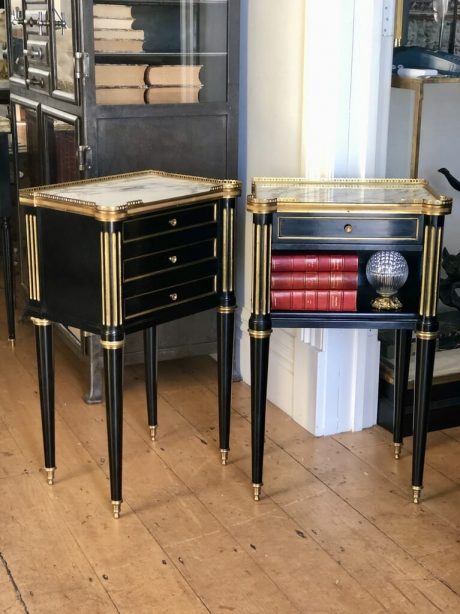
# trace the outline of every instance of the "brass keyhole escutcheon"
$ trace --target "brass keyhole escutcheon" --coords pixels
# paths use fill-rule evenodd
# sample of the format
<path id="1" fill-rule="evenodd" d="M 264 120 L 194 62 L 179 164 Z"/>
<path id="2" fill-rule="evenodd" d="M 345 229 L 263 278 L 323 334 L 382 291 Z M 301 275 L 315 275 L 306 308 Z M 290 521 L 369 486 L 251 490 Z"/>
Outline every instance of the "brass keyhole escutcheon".
<path id="1" fill-rule="evenodd" d="M 172 293 L 171 292 L 170 297 L 172 301 L 176 301 L 178 298 L 178 294 L 176 293 Z"/>
<path id="2" fill-rule="evenodd" d="M 352 225 L 350 224 L 346 224 L 344 227 L 344 231 L 347 233 L 351 233 L 353 229 Z"/>
<path id="3" fill-rule="evenodd" d="M 169 258 L 170 262 L 174 264 L 177 263 L 177 256 L 173 255 L 175 256 L 170 256 Z"/>
<path id="4" fill-rule="evenodd" d="M 170 226 L 174 227 L 177 226 L 177 219 L 175 218 L 173 218 L 169 220 L 169 222 Z"/>

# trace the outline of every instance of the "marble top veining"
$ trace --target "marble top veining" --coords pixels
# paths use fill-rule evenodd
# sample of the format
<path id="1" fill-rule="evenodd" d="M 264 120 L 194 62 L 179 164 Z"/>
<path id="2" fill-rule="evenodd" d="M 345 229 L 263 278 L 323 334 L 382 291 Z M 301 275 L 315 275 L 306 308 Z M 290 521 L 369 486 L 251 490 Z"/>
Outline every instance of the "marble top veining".
<path id="1" fill-rule="evenodd" d="M 370 204 L 399 204 L 436 200 L 435 195 L 420 184 L 403 186 L 396 184 L 393 188 L 389 184 L 370 186 L 355 186 L 345 185 L 323 186 L 316 184 L 283 184 L 259 183 L 255 181 L 255 197 L 261 199 L 276 199 L 280 202 L 285 201 L 303 203 L 326 203 L 363 205 Z"/>
<path id="2" fill-rule="evenodd" d="M 50 197 L 93 204 L 99 209 L 112 209 L 127 206 L 131 203 L 141 201 L 145 203 L 152 203 L 170 201 L 206 193 L 219 186 L 222 182 L 207 182 L 197 179 L 152 174 L 128 176 L 85 183 L 81 183 L 51 186 L 37 190 L 41 198 Z"/>

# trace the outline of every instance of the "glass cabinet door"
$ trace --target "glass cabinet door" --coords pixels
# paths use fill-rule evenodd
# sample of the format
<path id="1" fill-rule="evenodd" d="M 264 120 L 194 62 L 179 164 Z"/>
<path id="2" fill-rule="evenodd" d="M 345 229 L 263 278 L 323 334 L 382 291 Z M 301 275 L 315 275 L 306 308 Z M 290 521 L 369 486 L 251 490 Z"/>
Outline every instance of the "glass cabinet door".
<path id="1" fill-rule="evenodd" d="M 75 13 L 75 4 L 74 0 L 51 0 L 51 20 L 52 26 L 51 30 L 52 34 L 54 49 L 53 55 L 54 59 L 53 73 L 54 79 L 54 88 L 53 95 L 57 97 L 69 98 L 71 101 L 77 100 L 77 86 L 76 82 L 74 60 L 76 48 L 76 35 L 75 26 L 76 22 Z"/>
<path id="2" fill-rule="evenodd" d="M 24 44 L 24 17 L 22 0 L 10 0 L 10 14 L 9 14 L 11 25 L 10 44 L 11 48 L 8 52 L 11 59 L 11 76 L 25 80 L 25 67 Z"/>
<path id="3" fill-rule="evenodd" d="M 78 154 L 79 150 L 79 118 L 71 115 L 42 107 L 44 163 L 45 180 L 45 184 L 59 183 L 77 180 L 80 178 L 79 164 Z"/>
<path id="4" fill-rule="evenodd" d="M 125 2 L 111 5 L 95 1 L 93 11 L 95 62 L 96 101 L 100 104 L 173 104 L 227 101 L 228 61 L 228 18 L 229 4 L 227 0 L 153 0 L 148 3 Z"/>

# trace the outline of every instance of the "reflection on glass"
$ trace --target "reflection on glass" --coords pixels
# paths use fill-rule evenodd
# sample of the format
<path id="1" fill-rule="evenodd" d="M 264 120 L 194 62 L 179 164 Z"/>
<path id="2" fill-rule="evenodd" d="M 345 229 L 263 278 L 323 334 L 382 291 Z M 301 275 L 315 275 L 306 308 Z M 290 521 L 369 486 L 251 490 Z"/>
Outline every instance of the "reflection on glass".
<path id="1" fill-rule="evenodd" d="M 45 124 L 46 162 L 46 183 L 59 183 L 77 180 L 79 177 L 77 162 L 77 139 L 74 125 L 70 124 L 58 119 L 50 117 L 46 117 Z"/>
<path id="2" fill-rule="evenodd" d="M 24 45 L 24 35 L 22 22 L 23 18 L 22 0 L 11 0 L 11 36 L 12 48 L 11 52 L 12 62 L 12 71 L 13 75 L 25 78 Z"/>
<path id="3" fill-rule="evenodd" d="M 73 37 L 73 25 L 72 4 L 72 0 L 54 0 L 53 18 L 55 40 L 56 86 L 58 90 L 75 96 L 74 60 Z"/>
<path id="4" fill-rule="evenodd" d="M 99 104 L 171 104 L 227 101 L 227 18 L 228 0 L 215 0 L 211 2 L 197 2 L 190 0 L 167 2 L 155 0 L 148 4 L 136 5 L 130 3 L 111 5 L 94 3 L 94 40 L 96 55 L 96 99 Z M 112 54 L 123 54 L 123 59 Z"/>

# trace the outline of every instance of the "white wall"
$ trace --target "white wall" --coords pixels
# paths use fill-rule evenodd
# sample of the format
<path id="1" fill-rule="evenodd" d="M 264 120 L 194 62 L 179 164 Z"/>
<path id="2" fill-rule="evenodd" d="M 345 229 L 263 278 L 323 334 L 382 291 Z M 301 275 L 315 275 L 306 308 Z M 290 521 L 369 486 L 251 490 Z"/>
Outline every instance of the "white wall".
<path id="1" fill-rule="evenodd" d="M 240 175 L 246 182 L 245 192 L 250 191 L 248 183 L 253 175 L 326 177 L 335 176 L 382 176 L 385 168 L 389 94 L 391 70 L 393 2 L 358 0 L 331 0 L 326 7 L 324 2 L 260 0 L 242 1 L 243 24 L 247 29 L 247 41 L 242 50 L 242 63 L 247 66 L 240 105 L 242 119 Z M 271 339 L 268 397 L 313 433 L 322 434 L 360 428 L 375 423 L 377 402 L 378 346 L 375 332 L 364 331 L 310 330 L 274 330 Z M 247 323 L 250 311 L 251 223 L 249 216 L 243 214 L 241 205 L 239 237 L 246 237 L 239 250 L 239 278 L 244 270 L 244 281 L 239 288 L 239 304 L 243 304 L 239 339 L 241 372 L 245 381 L 250 381 Z"/>

